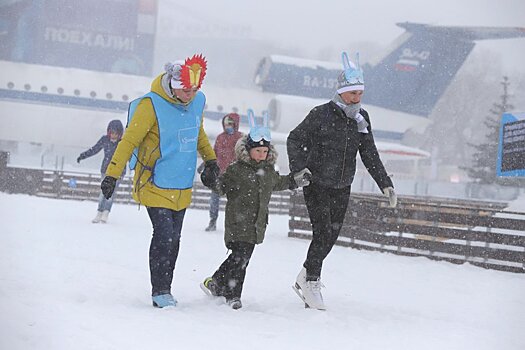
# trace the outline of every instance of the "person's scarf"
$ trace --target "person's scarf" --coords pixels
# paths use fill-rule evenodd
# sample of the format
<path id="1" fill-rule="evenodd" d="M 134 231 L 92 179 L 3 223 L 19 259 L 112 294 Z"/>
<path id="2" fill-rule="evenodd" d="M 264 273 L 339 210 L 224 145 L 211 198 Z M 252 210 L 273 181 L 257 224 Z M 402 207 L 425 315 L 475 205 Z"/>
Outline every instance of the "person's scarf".
<path id="1" fill-rule="evenodd" d="M 335 103 L 343 110 L 347 118 L 354 119 L 357 123 L 358 131 L 362 133 L 368 133 L 367 128 L 369 124 L 365 119 L 359 112 L 361 105 L 360 103 L 352 104 L 346 104 L 342 99 L 338 93 L 335 94 L 332 100 Z"/>

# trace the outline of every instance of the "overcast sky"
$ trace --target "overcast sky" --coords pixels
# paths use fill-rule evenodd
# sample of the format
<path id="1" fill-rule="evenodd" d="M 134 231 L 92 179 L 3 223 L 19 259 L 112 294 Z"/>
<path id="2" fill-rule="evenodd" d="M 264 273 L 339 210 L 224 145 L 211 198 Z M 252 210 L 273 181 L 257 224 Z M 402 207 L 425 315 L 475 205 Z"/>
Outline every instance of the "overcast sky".
<path id="1" fill-rule="evenodd" d="M 437 1 L 421 0 L 398 0 L 394 1 L 374 0 L 361 1 L 335 0 L 316 1 L 310 0 L 271 0 L 259 1 L 215 0 L 201 0 L 192 4 L 186 1 L 174 0 L 160 0 L 160 12 L 167 6 L 174 6 L 184 14 L 184 21 L 211 23 L 222 26 L 223 35 L 240 36 L 244 35 L 254 39 L 269 40 L 279 45 L 297 47 L 306 52 L 316 53 L 324 46 L 360 42 L 372 42 L 385 47 L 405 31 L 394 23 L 405 21 L 441 25 L 470 26 L 492 26 L 525 27 L 525 0 L 441 0 Z M 487 49 L 501 54 L 505 70 L 514 68 L 525 73 L 525 38 L 477 43 L 479 49 Z M 177 26 L 176 19 L 173 27 Z"/>

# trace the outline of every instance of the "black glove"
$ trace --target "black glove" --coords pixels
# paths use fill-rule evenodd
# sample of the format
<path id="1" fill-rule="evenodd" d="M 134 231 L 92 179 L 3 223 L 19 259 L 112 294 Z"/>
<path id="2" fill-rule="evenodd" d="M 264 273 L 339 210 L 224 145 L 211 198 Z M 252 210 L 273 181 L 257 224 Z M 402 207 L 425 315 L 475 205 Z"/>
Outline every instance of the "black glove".
<path id="1" fill-rule="evenodd" d="M 211 189 L 212 189 L 217 181 L 220 171 L 219 167 L 217 164 L 216 160 L 210 160 L 205 162 L 205 163 L 204 169 L 200 176 L 201 178 L 202 183 L 207 187 Z"/>
<path id="2" fill-rule="evenodd" d="M 81 156 L 79 156 L 76 161 L 78 162 L 76 163 L 80 163 L 81 159 L 82 160 Z"/>
<path id="3" fill-rule="evenodd" d="M 116 178 L 109 176 L 105 176 L 101 184 L 101 189 L 104 196 L 107 199 L 111 198 L 115 189 L 117 180 Z"/>

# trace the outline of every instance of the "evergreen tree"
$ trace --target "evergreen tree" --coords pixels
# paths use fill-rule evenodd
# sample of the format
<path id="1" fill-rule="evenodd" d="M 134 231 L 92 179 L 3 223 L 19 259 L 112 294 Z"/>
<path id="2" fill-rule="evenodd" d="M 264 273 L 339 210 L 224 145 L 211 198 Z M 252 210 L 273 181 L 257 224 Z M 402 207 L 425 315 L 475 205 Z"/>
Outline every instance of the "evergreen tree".
<path id="1" fill-rule="evenodd" d="M 470 168 L 463 168 L 471 178 L 480 183 L 489 184 L 499 182 L 496 173 L 500 124 L 501 116 L 513 108 L 509 101 L 509 97 L 508 88 L 510 84 L 507 76 L 504 76 L 502 81 L 503 91 L 499 102 L 495 102 L 489 111 L 491 113 L 483 120 L 487 130 L 484 143 L 478 144 L 468 144 L 475 149 L 473 156 L 473 162 Z"/>

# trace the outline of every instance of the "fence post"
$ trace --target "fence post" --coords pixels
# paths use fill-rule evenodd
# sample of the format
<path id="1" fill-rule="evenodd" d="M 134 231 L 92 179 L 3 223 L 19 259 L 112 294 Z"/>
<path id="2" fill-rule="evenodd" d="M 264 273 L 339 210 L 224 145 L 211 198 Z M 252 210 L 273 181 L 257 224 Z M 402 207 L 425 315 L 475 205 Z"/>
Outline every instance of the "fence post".
<path id="1" fill-rule="evenodd" d="M 53 189 L 55 193 L 56 197 L 56 198 L 60 198 L 62 184 L 62 180 L 60 174 L 58 170 L 54 170 L 53 173 L 53 178 L 54 176 L 53 183 Z"/>
<path id="2" fill-rule="evenodd" d="M 400 228 L 401 225 L 398 224 L 397 226 L 398 228 L 398 238 L 402 238 L 403 237 L 403 233 L 401 229 Z M 402 251 L 401 243 L 398 243 L 397 251 L 400 252 Z M 398 241 L 401 242 L 401 240 Z M 397 223 L 397 220 L 396 221 Z"/>
<path id="3" fill-rule="evenodd" d="M 437 217 L 439 217 L 441 213 L 440 203 L 438 203 L 438 205 L 434 207 L 434 213 L 438 214 L 437 215 Z M 432 232 L 432 236 L 431 242 L 434 243 L 437 241 L 436 232 L 436 230 L 434 229 L 430 232 Z M 435 218 L 432 222 L 432 227 L 435 228 L 439 227 L 439 223 Z M 431 247 L 429 250 L 429 257 L 432 257 L 434 254 L 433 245 L 431 245 Z"/>
<path id="4" fill-rule="evenodd" d="M 486 241 L 485 239 L 485 248 L 487 252 L 490 248 L 490 244 L 487 239 Z M 491 233 L 491 227 L 489 226 L 490 227 L 486 227 L 486 231 L 487 233 Z M 485 256 L 483 261 L 486 263 L 488 260 L 487 256 Z M 525 263 L 524 261 L 524 265 L 525 267 Z M 470 230 L 470 227 L 469 228 Z"/>

